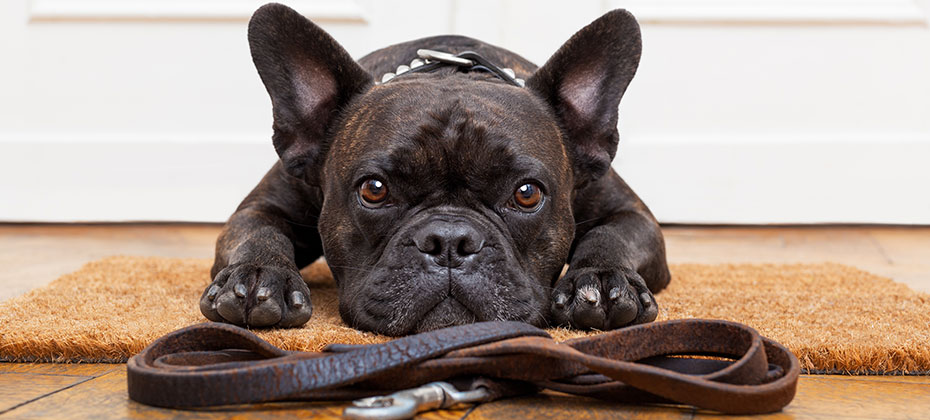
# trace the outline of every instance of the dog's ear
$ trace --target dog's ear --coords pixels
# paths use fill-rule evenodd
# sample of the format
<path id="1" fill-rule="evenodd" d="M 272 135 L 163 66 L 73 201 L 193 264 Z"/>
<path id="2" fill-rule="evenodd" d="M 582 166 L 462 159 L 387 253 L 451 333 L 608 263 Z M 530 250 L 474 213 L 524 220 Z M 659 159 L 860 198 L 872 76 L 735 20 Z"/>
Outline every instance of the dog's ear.
<path id="1" fill-rule="evenodd" d="M 274 121 L 274 146 L 287 172 L 318 186 L 326 146 L 325 139 L 330 124 L 341 107 L 371 84 L 371 78 L 329 34 L 288 6 L 272 3 L 261 7 L 253 15 L 249 23 L 248 36 L 253 61 L 272 101 Z"/>
<path id="2" fill-rule="evenodd" d="M 534 74 L 527 81 L 527 86 L 543 96 L 554 109 L 567 135 L 567 147 L 572 155 L 576 179 L 580 184 L 598 177 L 606 173 L 616 152 L 619 136 L 617 129 L 619 103 L 638 66 L 641 52 L 641 37 L 638 23 L 630 13 L 624 10 L 614 10 L 596 20 L 575 34 Z"/>

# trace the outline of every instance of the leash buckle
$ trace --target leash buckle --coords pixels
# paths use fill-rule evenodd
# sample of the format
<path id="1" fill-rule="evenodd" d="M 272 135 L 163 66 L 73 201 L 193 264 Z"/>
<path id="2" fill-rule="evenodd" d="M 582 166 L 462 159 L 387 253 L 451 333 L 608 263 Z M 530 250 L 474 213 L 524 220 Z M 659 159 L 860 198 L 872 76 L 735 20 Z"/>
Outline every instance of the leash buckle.
<path id="1" fill-rule="evenodd" d="M 481 387 L 468 391 L 459 391 L 453 386 L 446 382 L 433 382 L 422 386 L 396 392 L 388 395 L 365 398 L 353 401 L 353 405 L 344 409 L 343 417 L 351 419 L 409 419 L 421 412 L 452 407 L 457 404 L 478 402 L 486 400 L 490 395 L 486 388 Z"/>

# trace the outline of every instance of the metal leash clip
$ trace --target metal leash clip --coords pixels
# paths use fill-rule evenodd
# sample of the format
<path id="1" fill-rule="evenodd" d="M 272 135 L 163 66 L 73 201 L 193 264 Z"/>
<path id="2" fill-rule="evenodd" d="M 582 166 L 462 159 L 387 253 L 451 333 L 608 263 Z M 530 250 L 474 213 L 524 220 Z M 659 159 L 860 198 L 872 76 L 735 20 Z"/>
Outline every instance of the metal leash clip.
<path id="1" fill-rule="evenodd" d="M 468 391 L 459 391 L 453 386 L 446 382 L 434 382 L 415 388 L 399 391 L 389 395 L 365 398 L 353 401 L 353 405 L 344 409 L 343 417 L 351 419 L 409 419 L 421 412 L 452 407 L 457 404 L 479 402 L 487 400 L 490 396 L 487 388 L 481 387 Z"/>

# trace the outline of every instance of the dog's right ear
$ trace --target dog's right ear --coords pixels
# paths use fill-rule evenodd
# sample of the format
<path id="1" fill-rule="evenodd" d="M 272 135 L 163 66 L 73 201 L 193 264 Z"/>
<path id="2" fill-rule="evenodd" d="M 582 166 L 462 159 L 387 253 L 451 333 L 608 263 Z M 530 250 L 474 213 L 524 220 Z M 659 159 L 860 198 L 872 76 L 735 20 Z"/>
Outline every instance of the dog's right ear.
<path id="1" fill-rule="evenodd" d="M 371 85 L 371 78 L 329 34 L 294 10 L 281 4 L 272 3 L 263 6 L 254 13 L 249 23 L 248 36 L 253 61 L 272 101 L 274 121 L 273 144 L 287 172 L 318 186 L 325 150 L 326 133 L 338 110 L 354 96 Z"/>
<path id="2" fill-rule="evenodd" d="M 619 135 L 617 128 L 619 103 L 638 67 L 642 47 L 640 29 L 636 19 L 627 11 L 618 9 L 607 13 L 576 33 L 538 70 L 526 82 L 526 86 L 536 92 L 549 102 L 558 116 L 567 136 L 566 145 L 572 155 L 576 182 L 580 185 L 603 176 L 609 169 L 617 150 Z"/>

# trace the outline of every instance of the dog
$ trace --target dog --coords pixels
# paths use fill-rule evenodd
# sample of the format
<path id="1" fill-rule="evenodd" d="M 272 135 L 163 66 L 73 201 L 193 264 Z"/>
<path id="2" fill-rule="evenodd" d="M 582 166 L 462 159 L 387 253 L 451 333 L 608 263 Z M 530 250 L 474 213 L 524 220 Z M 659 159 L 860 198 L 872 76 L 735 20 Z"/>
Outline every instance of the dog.
<path id="1" fill-rule="evenodd" d="M 273 144 L 280 158 L 231 216 L 218 238 L 211 282 L 200 299 L 200 310 L 210 320 L 254 327 L 299 327 L 312 315 L 311 293 L 298 270 L 324 255 L 337 285 L 340 316 L 351 327 L 396 336 L 478 321 L 519 320 L 533 325 L 605 330 L 654 321 L 659 311 L 654 295 L 670 282 L 661 230 L 648 208 L 610 166 L 618 145 L 618 104 L 637 68 L 642 48 L 638 22 L 623 9 L 609 12 L 576 33 L 540 68 L 511 51 L 463 36 L 432 36 L 383 48 L 356 61 L 325 31 L 287 6 L 271 3 L 258 9 L 249 22 L 248 35 L 253 61 L 273 103 Z"/>

